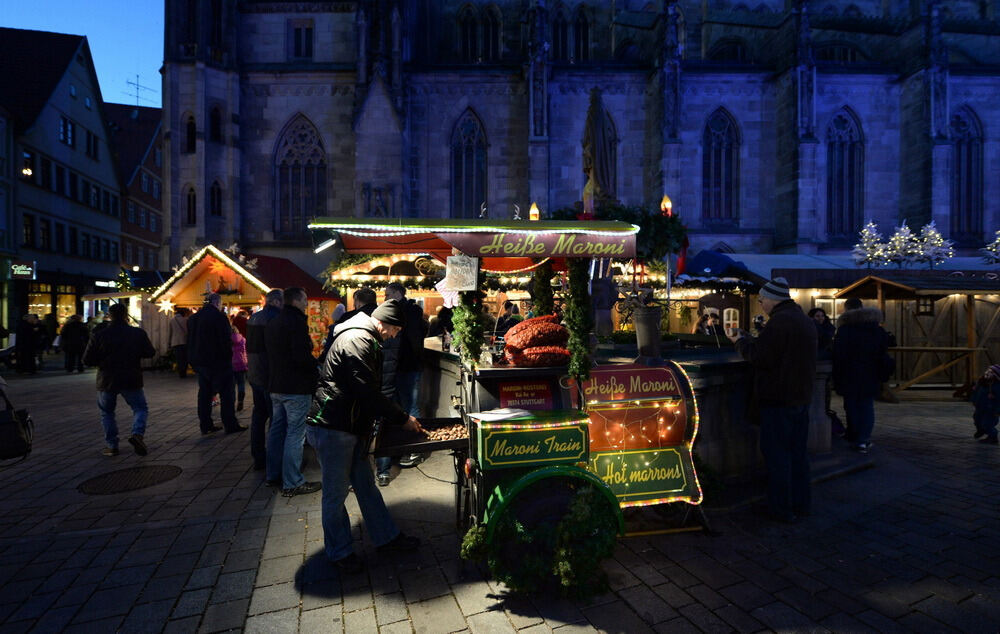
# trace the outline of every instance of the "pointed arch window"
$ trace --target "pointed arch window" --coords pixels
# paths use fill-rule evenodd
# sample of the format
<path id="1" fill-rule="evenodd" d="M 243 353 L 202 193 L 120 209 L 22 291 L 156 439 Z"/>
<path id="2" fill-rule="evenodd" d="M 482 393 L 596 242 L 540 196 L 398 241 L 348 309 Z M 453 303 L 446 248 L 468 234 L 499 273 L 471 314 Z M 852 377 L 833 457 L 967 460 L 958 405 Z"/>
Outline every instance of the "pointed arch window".
<path id="1" fill-rule="evenodd" d="M 706 124 L 703 135 L 703 181 L 702 185 L 703 217 L 708 224 L 736 224 L 739 216 L 739 160 L 740 140 L 736 122 L 725 110 L 721 108 L 711 115 Z"/>
<path id="2" fill-rule="evenodd" d="M 486 150 L 487 145 L 483 128 L 477 116 L 468 110 L 458 122 L 453 132 L 451 146 L 451 216 L 457 218 L 477 218 L 482 204 L 486 202 L 486 179 L 487 173 Z"/>
<path id="3" fill-rule="evenodd" d="M 559 61 L 569 61 L 570 43 L 569 37 L 570 33 L 570 26 L 569 21 L 564 11 L 560 10 L 556 12 L 553 20 L 552 39 L 552 59 Z"/>
<path id="4" fill-rule="evenodd" d="M 288 124 L 280 137 L 276 147 L 274 160 L 275 172 L 275 233 L 284 237 L 301 237 L 309 220 L 314 217 L 324 215 L 326 208 L 326 155 L 319 133 L 310 121 L 299 115 Z"/>
<path id="5" fill-rule="evenodd" d="M 222 117 L 220 109 L 217 107 L 213 107 L 210 113 L 209 120 L 209 137 L 212 142 L 222 142 L 223 138 L 222 129 Z"/>
<path id="6" fill-rule="evenodd" d="M 484 12 L 483 29 L 483 43 L 482 58 L 486 61 L 491 62 L 500 61 L 502 53 L 502 20 L 499 8 L 495 4 L 487 7 Z"/>
<path id="7" fill-rule="evenodd" d="M 196 125 L 193 115 L 189 115 L 186 120 L 185 125 L 185 136 L 184 153 L 194 153 L 196 150 Z"/>
<path id="8" fill-rule="evenodd" d="M 582 7 L 577 12 L 574 20 L 573 41 L 573 59 L 577 61 L 588 61 L 590 58 L 590 22 Z"/>
<path id="9" fill-rule="evenodd" d="M 975 114 L 967 108 L 962 107 L 952 115 L 950 123 L 953 156 L 951 172 L 950 228 L 951 232 L 950 237 L 960 244 L 977 244 L 981 242 L 983 229 L 983 138 L 981 126 Z"/>
<path id="10" fill-rule="evenodd" d="M 459 13 L 457 25 L 458 26 L 459 50 L 460 60 L 467 62 L 475 62 L 479 60 L 479 22 L 477 14 L 474 8 L 470 6 L 466 6 Z"/>
<path id="11" fill-rule="evenodd" d="M 186 208 L 185 225 L 195 225 L 197 222 L 197 217 L 196 194 L 195 190 L 193 186 L 189 186 L 187 190 L 186 199 Z"/>
<path id="12" fill-rule="evenodd" d="M 210 188 L 210 215 L 217 217 L 222 217 L 222 189 L 218 181 L 214 181 Z"/>
<path id="13" fill-rule="evenodd" d="M 827 183 L 827 200 L 826 204 L 827 234 L 828 239 L 852 239 L 861 228 L 864 211 L 863 193 L 864 187 L 864 143 L 860 125 L 851 112 L 843 110 L 832 118 L 826 130 L 827 154 L 826 179 Z"/>

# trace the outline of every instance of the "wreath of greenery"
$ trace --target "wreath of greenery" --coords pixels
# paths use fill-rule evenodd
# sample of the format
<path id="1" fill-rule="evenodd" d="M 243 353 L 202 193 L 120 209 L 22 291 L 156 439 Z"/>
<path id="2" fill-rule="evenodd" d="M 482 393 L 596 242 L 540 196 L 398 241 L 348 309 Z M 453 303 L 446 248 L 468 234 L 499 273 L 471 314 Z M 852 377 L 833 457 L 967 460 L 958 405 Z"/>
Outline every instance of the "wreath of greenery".
<path id="1" fill-rule="evenodd" d="M 554 298 L 551 284 L 551 280 L 554 274 L 550 261 L 546 261 L 533 270 L 531 286 L 531 292 L 533 303 L 533 310 L 535 315 L 551 315 L 554 311 Z"/>
<path id="2" fill-rule="evenodd" d="M 552 592 L 568 597 L 585 598 L 607 590 L 607 576 L 601 568 L 601 562 L 613 553 L 616 543 L 617 527 L 616 516 L 605 497 L 590 484 L 578 488 L 566 513 L 556 525 L 544 524 L 527 529 L 511 512 L 499 519 L 491 544 L 486 541 L 486 528 L 481 525 L 471 527 L 464 537 L 460 555 L 467 560 L 485 560 L 496 580 L 519 593 Z M 512 544 L 521 544 L 523 556 L 514 561 L 504 555 Z"/>
<path id="3" fill-rule="evenodd" d="M 462 359 L 471 366 L 476 367 L 485 343 L 485 317 L 483 313 L 483 306 L 482 295 L 480 291 L 466 291 L 459 294 L 459 304 L 454 308 L 452 318 L 453 330 L 452 334 L 454 342 L 458 347 Z"/>
<path id="4" fill-rule="evenodd" d="M 594 327 L 593 315 L 589 290 L 589 275 L 590 259 L 567 259 L 569 283 L 569 290 L 565 303 L 564 321 L 569 332 L 568 349 L 571 355 L 568 370 L 570 375 L 577 378 L 578 382 L 588 378 L 591 366 L 590 353 L 590 334 Z"/>

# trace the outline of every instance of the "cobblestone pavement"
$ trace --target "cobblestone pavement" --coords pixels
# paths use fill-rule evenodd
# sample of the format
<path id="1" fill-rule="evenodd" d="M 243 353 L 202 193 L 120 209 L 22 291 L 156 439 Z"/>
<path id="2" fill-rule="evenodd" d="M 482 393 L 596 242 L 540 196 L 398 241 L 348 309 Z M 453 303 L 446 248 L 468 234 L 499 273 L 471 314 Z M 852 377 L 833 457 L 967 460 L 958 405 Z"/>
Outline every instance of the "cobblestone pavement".
<path id="1" fill-rule="evenodd" d="M 558 632 L 816 631 L 997 632 L 1000 626 L 1000 450 L 974 442 L 968 403 L 923 399 L 878 406 L 872 468 L 821 483 L 814 488 L 814 514 L 796 526 L 773 524 L 744 511 L 708 511 L 718 537 L 692 533 L 622 539 L 607 567 L 612 591 L 586 602 L 513 596 L 459 560 L 449 456 L 441 452 L 417 469 L 405 470 L 383 493 L 401 528 L 422 538 L 425 545 L 416 555 L 378 557 L 363 530 L 355 528 L 369 566 L 364 574 L 342 578 L 323 560 L 319 494 L 285 499 L 263 486 L 261 473 L 251 470 L 247 434 L 200 437 L 195 414 L 195 381 L 160 372 L 147 375 L 149 456 L 140 459 L 124 441 L 120 457 L 103 457 L 93 370 L 79 376 L 51 372 L 28 378 L 9 376 L 11 397 L 18 407 L 29 407 L 37 425 L 35 450 L 27 461 L 0 474 L 0 632 L 56 631 L 205 632 L 241 629 L 247 632 Z M 85 495 L 76 489 L 82 481 L 105 472 L 142 464 L 176 465 L 184 471 L 170 482 L 125 494 Z M 319 476 L 313 459 L 306 476 Z"/>

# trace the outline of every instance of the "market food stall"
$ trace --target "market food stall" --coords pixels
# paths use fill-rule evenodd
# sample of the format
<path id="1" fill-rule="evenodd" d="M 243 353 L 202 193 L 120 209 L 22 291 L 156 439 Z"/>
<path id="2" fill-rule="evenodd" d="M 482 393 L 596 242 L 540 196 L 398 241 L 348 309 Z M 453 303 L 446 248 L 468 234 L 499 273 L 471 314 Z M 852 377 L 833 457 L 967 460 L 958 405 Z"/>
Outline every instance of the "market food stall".
<path id="1" fill-rule="evenodd" d="M 592 259 L 634 257 L 636 227 L 624 222 L 392 220 L 325 218 L 309 225 L 320 244 L 340 243 L 347 253 L 393 253 L 422 252 L 449 264 L 445 290 L 456 292 L 454 344 L 448 350 L 438 338 L 425 340 L 425 371 L 441 378 L 420 396 L 431 415 L 421 420 L 430 435 L 418 438 L 398 433 L 380 433 L 376 448 L 377 456 L 434 450 L 452 450 L 456 473 L 456 520 L 466 531 L 462 556 L 486 558 L 496 577 L 514 589 L 531 590 L 554 580 L 564 588 L 583 583 L 614 545 L 615 535 L 626 533 L 621 508 L 683 501 L 697 509 L 700 526 L 674 529 L 708 529 L 700 508 L 702 494 L 691 454 L 698 427 L 698 408 L 688 377 L 680 366 L 667 360 L 658 365 L 617 364 L 592 367 L 589 358 L 590 325 L 589 275 Z M 564 325 L 553 314 L 525 320 L 509 331 L 502 347 L 488 348 L 482 332 L 482 270 L 526 272 L 546 264 L 567 272 Z"/>
<path id="2" fill-rule="evenodd" d="M 273 256 L 240 254 L 235 248 L 225 251 L 208 244 L 185 260 L 168 280 L 151 293 L 150 299 L 164 314 L 172 314 L 175 307 L 200 308 L 210 292 L 221 294 L 225 311 L 232 314 L 241 309 L 251 312 L 262 305 L 266 294 L 270 290 L 297 286 L 305 289 L 308 299 L 307 314 L 310 334 L 314 344 L 314 354 L 319 354 L 330 323 L 330 315 L 339 298 L 325 289 L 318 280 L 287 259 Z"/>

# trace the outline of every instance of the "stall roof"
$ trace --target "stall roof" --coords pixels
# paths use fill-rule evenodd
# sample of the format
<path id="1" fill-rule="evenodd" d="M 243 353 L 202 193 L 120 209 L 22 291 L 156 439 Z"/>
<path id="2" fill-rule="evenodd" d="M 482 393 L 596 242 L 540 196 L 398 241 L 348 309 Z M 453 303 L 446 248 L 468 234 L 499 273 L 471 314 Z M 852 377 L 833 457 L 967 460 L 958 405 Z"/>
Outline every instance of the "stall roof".
<path id="1" fill-rule="evenodd" d="M 210 256 L 223 263 L 264 294 L 273 288 L 302 287 L 310 298 L 334 297 L 334 294 L 326 291 L 318 280 L 287 259 L 273 256 L 244 254 L 245 260 L 250 261 L 256 260 L 256 267 L 251 269 L 247 263 L 242 263 L 236 258 L 212 245 L 207 245 L 193 255 L 165 282 L 151 294 L 151 300 L 156 300 L 189 275 L 198 275 L 201 271 L 206 258 Z"/>
<path id="2" fill-rule="evenodd" d="M 347 253 L 397 254 L 425 252 L 442 261 L 456 249 L 464 254 L 484 259 L 483 268 L 501 271 L 530 265 L 532 259 L 551 257 L 635 258 L 635 236 L 639 227 L 618 221 L 526 221 L 478 219 L 415 219 L 332 218 L 318 218 L 309 225 L 319 245 L 317 253 L 334 245 L 338 237 Z"/>
<path id="3" fill-rule="evenodd" d="M 856 297 L 864 299 L 873 299 L 878 297 L 878 288 L 882 287 L 882 294 L 885 299 L 913 299 L 919 296 L 942 296 L 955 294 L 968 295 L 976 295 L 1000 293 L 1000 275 L 994 272 L 974 271 L 880 271 L 879 273 L 865 276 L 837 292 L 835 297 Z"/>

